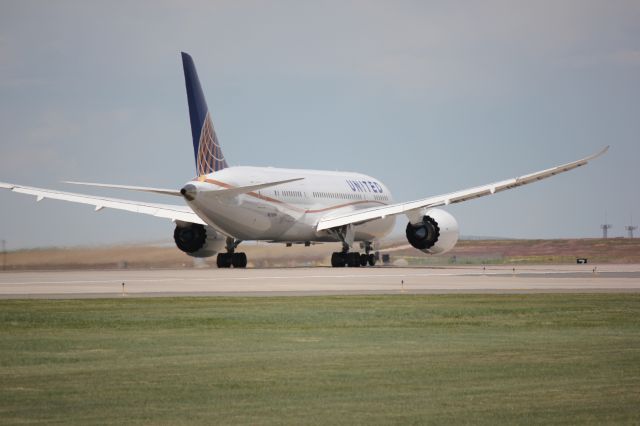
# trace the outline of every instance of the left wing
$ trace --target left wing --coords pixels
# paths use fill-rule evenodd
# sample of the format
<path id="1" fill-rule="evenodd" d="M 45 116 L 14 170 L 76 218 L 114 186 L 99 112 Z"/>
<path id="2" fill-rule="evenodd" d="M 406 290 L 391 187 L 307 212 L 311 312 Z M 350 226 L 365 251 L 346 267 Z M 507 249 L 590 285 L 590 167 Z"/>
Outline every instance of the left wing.
<path id="1" fill-rule="evenodd" d="M 345 214 L 322 217 L 316 226 L 318 231 L 342 226 L 350 224 L 356 224 L 389 216 L 424 208 L 430 208 L 457 203 L 507 190 L 541 180 L 577 168 L 602 155 L 609 149 L 609 145 L 598 153 L 576 161 L 526 175 L 489 184 L 446 194 L 408 202 L 353 211 Z"/>
<path id="2" fill-rule="evenodd" d="M 25 194 L 35 196 L 37 201 L 44 199 L 54 199 L 95 206 L 95 212 L 107 208 L 132 212 L 179 221 L 206 225 L 206 223 L 201 219 L 187 206 L 172 205 L 151 203 L 121 199 L 87 195 L 18 185 L 0 182 L 0 189 L 7 189 L 17 193 Z"/>

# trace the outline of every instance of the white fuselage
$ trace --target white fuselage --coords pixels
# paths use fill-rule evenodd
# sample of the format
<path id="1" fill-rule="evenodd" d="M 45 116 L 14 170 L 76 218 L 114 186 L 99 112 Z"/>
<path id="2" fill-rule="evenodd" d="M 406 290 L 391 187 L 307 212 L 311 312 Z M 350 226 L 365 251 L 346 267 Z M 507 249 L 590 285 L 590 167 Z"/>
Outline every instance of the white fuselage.
<path id="1" fill-rule="evenodd" d="M 373 177 L 357 173 L 239 166 L 228 168 L 200 177 L 189 183 L 196 186 L 202 195 L 187 201 L 196 214 L 208 224 L 222 233 L 240 240 L 261 240 L 285 242 L 337 241 L 336 236 L 326 231 L 316 231 L 316 226 L 320 218 L 370 207 L 393 204 L 391 193 L 383 183 Z M 382 219 L 374 220 L 355 226 L 354 241 L 372 241 L 383 237 L 392 231 L 395 221 L 395 215 Z M 204 194 L 213 190 L 221 190 L 297 178 L 304 179 L 230 197 L 209 197 Z"/>

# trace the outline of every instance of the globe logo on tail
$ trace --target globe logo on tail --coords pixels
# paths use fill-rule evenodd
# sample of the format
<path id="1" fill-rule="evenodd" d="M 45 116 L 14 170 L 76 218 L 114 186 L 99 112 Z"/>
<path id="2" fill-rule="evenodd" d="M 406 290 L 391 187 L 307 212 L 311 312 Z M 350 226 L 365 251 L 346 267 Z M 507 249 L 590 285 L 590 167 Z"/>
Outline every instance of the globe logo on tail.
<path id="1" fill-rule="evenodd" d="M 209 112 L 207 112 L 202 128 L 199 141 L 197 159 L 197 167 L 198 175 L 200 176 L 224 169 L 228 166 L 223 154 L 214 129 L 211 117 Z"/>

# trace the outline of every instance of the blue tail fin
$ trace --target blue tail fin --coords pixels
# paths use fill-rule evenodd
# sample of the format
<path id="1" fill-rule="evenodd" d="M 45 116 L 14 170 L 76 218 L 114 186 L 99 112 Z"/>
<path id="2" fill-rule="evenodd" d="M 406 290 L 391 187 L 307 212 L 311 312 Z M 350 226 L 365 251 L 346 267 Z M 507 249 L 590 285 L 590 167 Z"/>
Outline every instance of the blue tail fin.
<path id="1" fill-rule="evenodd" d="M 228 167 L 216 135 L 211 118 L 192 57 L 186 53 L 182 52 L 182 58 L 186 89 L 188 101 L 195 159 L 198 177 Z"/>

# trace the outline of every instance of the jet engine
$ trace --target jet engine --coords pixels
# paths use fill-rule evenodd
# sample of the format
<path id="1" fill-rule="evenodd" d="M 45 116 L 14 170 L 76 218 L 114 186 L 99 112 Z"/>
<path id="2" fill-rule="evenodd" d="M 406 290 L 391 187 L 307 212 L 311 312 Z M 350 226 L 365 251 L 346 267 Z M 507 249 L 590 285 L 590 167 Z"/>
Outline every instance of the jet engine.
<path id="1" fill-rule="evenodd" d="M 210 227 L 199 224 L 188 223 L 182 222 L 178 222 L 174 232 L 174 239 L 177 246 L 180 250 L 186 253 L 190 256 L 199 258 L 212 256 L 225 247 L 225 238 Z"/>
<path id="2" fill-rule="evenodd" d="M 430 209 L 420 213 L 416 220 L 408 223 L 406 230 L 406 238 L 413 247 L 426 253 L 435 254 L 445 253 L 453 248 L 457 242 L 459 234 L 458 224 L 456 220 L 452 215 L 445 211 L 437 209 Z"/>

